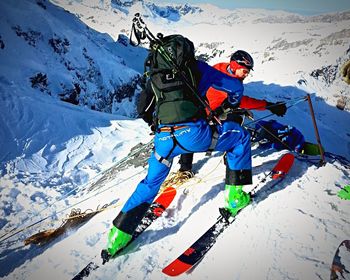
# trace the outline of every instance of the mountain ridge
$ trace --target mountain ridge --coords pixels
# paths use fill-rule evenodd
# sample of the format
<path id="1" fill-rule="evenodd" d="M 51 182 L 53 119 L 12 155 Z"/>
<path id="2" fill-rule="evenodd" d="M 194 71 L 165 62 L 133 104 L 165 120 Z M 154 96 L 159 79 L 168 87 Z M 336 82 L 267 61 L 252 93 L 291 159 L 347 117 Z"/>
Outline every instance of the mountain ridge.
<path id="1" fill-rule="evenodd" d="M 146 53 L 114 41 L 109 35 L 99 33 L 84 24 L 77 18 L 60 7 L 56 7 L 48 2 L 39 1 L 35 2 L 21 0 L 17 8 L 9 3 L 2 3 L 1 31 L 0 31 L 2 46 L 0 50 L 1 70 L 2 79 L 10 81 L 15 84 L 24 86 L 26 90 L 37 94 L 44 93 L 58 99 L 104 112 L 123 114 L 127 116 L 135 116 L 135 110 L 132 110 L 135 95 L 138 91 L 140 75 L 137 70 L 130 68 L 135 66 L 132 62 L 127 67 L 130 55 L 143 58 Z M 117 104 L 122 100 L 129 101 L 131 105 L 127 111 L 119 109 Z M 23 73 L 15 72 L 18 66 Z M 14 14 L 22 15 L 15 17 L 7 16 Z"/>

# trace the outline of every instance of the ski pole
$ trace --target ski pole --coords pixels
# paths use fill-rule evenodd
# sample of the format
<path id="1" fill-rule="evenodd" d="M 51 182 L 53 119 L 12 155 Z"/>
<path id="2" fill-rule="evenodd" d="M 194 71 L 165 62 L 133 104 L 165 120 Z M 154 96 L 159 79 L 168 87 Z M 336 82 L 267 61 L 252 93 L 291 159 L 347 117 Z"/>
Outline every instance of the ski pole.
<path id="1" fill-rule="evenodd" d="M 313 106 L 311 101 L 310 94 L 307 94 L 307 98 L 310 109 L 312 119 L 315 132 L 316 137 L 318 144 L 320 152 L 321 159 L 320 162 L 320 166 L 324 165 L 326 162 L 324 154 L 322 147 L 320 138 L 319 133 L 317 126 L 317 125 L 313 108 Z"/>

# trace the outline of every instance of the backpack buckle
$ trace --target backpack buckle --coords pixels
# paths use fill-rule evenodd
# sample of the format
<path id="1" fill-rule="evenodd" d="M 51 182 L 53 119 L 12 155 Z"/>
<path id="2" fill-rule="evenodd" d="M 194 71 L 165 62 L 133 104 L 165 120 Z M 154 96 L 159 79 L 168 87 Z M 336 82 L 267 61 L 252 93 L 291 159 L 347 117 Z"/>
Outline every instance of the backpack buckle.
<path id="1" fill-rule="evenodd" d="M 166 80 L 169 80 L 167 81 L 172 80 L 175 78 L 175 74 L 173 73 L 169 73 L 165 75 Z"/>

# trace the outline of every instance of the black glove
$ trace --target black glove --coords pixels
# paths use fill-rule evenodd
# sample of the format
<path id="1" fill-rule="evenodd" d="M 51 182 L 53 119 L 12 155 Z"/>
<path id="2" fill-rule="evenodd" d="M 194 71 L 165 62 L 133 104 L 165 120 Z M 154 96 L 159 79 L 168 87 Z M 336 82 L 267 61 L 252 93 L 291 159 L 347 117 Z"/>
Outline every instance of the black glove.
<path id="1" fill-rule="evenodd" d="M 149 125 L 150 128 L 152 132 L 155 132 L 156 130 L 156 125 L 153 123 Z"/>
<path id="2" fill-rule="evenodd" d="M 267 104 L 266 109 L 270 111 L 274 114 L 281 117 L 284 116 L 287 110 L 287 108 L 284 102 L 279 102 L 275 103 L 267 102 Z"/>
<path id="3" fill-rule="evenodd" d="M 250 118 L 248 119 L 254 120 L 254 116 L 253 112 L 249 111 L 251 110 L 246 109 L 244 112 L 245 117 Z"/>

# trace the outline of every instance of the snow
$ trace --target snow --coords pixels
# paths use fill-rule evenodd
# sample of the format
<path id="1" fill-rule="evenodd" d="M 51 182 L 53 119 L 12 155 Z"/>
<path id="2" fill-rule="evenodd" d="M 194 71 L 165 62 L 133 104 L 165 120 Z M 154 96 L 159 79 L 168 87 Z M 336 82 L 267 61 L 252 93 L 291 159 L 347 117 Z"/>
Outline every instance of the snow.
<path id="1" fill-rule="evenodd" d="M 335 107 L 338 96 L 342 95 L 349 98 L 349 88 L 337 75 L 332 83 L 309 76 L 313 70 L 332 65 L 337 69 L 349 55 L 350 37 L 345 35 L 333 40 L 328 36 L 349 28 L 349 19 L 332 22 L 262 22 L 257 20 L 271 17 L 286 18 L 292 15 L 286 12 L 243 9 L 232 11 L 201 5 L 202 15 L 188 13 L 175 22 L 157 16 L 141 1 L 116 10 L 106 1 L 53 1 L 74 13 L 101 33 L 91 29 L 87 34 L 80 21 L 60 8 L 45 2 L 48 8 L 46 12 L 32 1 L 18 1 L 19 6 L 2 2 L 0 38 L 5 44 L 5 48 L 0 50 L 0 255 L 0 279 L 70 279 L 92 260 L 99 262 L 100 250 L 106 247 L 107 233 L 113 220 L 138 183 L 147 174 L 147 167 L 140 163 L 125 164 L 123 160 L 138 143 L 148 144 L 152 139 L 149 128 L 142 120 L 127 117 L 134 104 L 134 99 L 112 104 L 114 114 L 92 111 L 86 106 L 76 106 L 29 87 L 26 77 L 36 71 L 47 71 L 51 82 L 50 89 L 53 93 L 63 81 L 72 81 L 72 74 L 63 67 L 40 38 L 36 48 L 24 43 L 14 32 L 10 23 L 37 29 L 47 39 L 50 32 L 88 46 L 90 56 L 96 60 L 103 79 L 88 84 L 86 101 L 93 103 L 95 97 L 87 95 L 98 83 L 111 87 L 111 80 L 120 84 L 142 73 L 144 50 L 137 52 L 124 45 L 116 45 L 112 38 L 117 39 L 122 29 L 129 30 L 132 16 L 138 10 L 144 11 L 151 30 L 182 33 L 193 40 L 199 53 L 210 53 L 215 50 L 202 43 L 218 43 L 216 48 L 224 52 L 210 59 L 210 64 L 227 60 L 233 48 L 245 49 L 252 53 L 256 62 L 255 70 L 245 83 L 246 95 L 271 101 L 285 101 L 292 105 L 284 118 L 276 118 L 279 122 L 296 126 L 304 135 L 307 141 L 316 142 L 315 135 L 307 102 L 293 103 L 310 93 L 322 142 L 326 151 L 343 156 L 350 160 L 350 125 L 349 104 L 343 112 Z M 196 268 L 176 279 L 315 279 L 329 279 L 332 260 L 339 245 L 344 239 L 350 239 L 350 202 L 337 197 L 337 192 L 350 181 L 349 166 L 329 159 L 323 167 L 297 159 L 285 180 L 269 190 L 270 180 L 258 186 L 257 200 L 241 212 L 234 223 L 221 235 L 215 245 Z M 128 249 L 126 253 L 111 261 L 91 275 L 90 279 L 169 279 L 160 271 L 197 239 L 216 219 L 223 204 L 223 196 L 225 169 L 221 153 L 214 153 L 210 158 L 201 153 L 195 155 L 194 168 L 197 176 L 178 188 L 177 195 L 165 215 L 152 224 Z M 79 227 L 72 229 L 56 240 L 43 246 L 22 244 L 24 240 L 37 232 L 58 227 L 73 208 L 95 209 L 106 204 L 110 206 Z M 286 151 L 262 150 L 255 146 L 252 151 L 254 184 L 260 181 Z M 86 68 L 82 53 L 75 48 L 68 58 L 80 69 Z M 256 119 L 265 116 L 267 112 L 253 112 Z M 179 166 L 176 159 L 171 171 L 176 172 Z M 19 232 L 6 240 L 5 234 Z M 247 185 L 244 190 L 250 191 L 255 185 Z M 298 84 L 302 78 L 306 83 Z"/>

